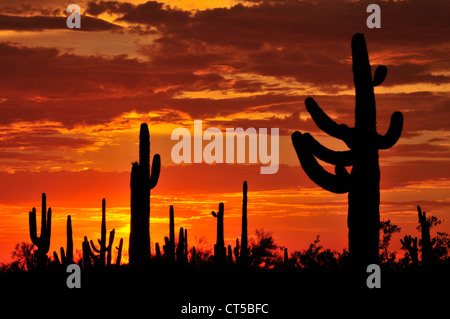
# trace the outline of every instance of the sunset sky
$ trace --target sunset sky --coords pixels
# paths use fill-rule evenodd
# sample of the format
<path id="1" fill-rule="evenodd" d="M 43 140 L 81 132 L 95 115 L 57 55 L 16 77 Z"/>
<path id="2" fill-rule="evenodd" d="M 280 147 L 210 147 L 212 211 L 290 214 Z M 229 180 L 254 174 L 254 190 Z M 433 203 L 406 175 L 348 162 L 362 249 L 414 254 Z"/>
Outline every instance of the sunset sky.
<path id="1" fill-rule="evenodd" d="M 380 152 L 381 180 L 381 219 L 389 219 L 403 230 L 392 238 L 392 249 L 400 250 L 399 239 L 408 234 L 418 236 L 416 204 L 428 213 L 446 221 L 431 232 L 450 230 L 450 1 L 417 1 L 274 0 L 112 1 L 0 0 L 0 262 L 8 262 L 15 244 L 22 241 L 31 242 L 28 230 L 28 212 L 36 206 L 39 232 L 41 193 L 45 192 L 53 214 L 50 254 L 65 244 L 66 215 L 71 214 L 75 249 L 80 250 L 84 235 L 94 240 L 100 237 L 101 200 L 106 197 L 107 229 L 116 228 L 115 246 L 124 237 L 124 249 L 128 250 L 130 203 L 129 180 L 132 162 L 138 160 L 139 124 L 149 123 L 151 138 L 151 155 L 160 154 L 162 162 L 160 179 L 151 196 L 151 241 L 161 243 L 168 234 L 169 205 L 174 205 L 176 227 L 187 227 L 189 247 L 206 239 L 205 249 L 215 242 L 216 219 L 210 215 L 222 201 L 225 205 L 225 244 L 232 244 L 239 237 L 243 180 L 248 181 L 249 235 L 262 228 L 273 233 L 278 244 L 288 247 L 290 252 L 305 249 L 319 234 L 323 247 L 339 250 L 347 247 L 347 196 L 329 193 L 311 182 L 301 168 L 290 140 L 293 131 L 309 132 L 324 144 L 336 150 L 345 150 L 345 145 L 320 131 L 305 110 L 304 99 L 311 95 L 336 122 L 354 126 L 354 93 L 350 43 L 353 33 L 365 33 L 372 67 L 383 63 L 389 68 L 385 83 L 375 89 L 377 108 L 377 127 L 380 135 L 386 132 L 392 112 L 401 111 L 404 116 L 404 128 L 399 142 L 391 149 Z M 275 175 L 260 175 L 260 164 L 174 164 L 169 153 L 176 142 L 169 137 L 178 126 L 192 129 L 194 120 L 203 120 L 203 128 L 280 128 L 280 168 Z M 71 3 L 79 4 L 82 12 L 81 30 L 67 29 L 65 8 Z M 368 3 L 378 3 L 381 8 L 381 29 L 369 29 L 366 25 Z"/>

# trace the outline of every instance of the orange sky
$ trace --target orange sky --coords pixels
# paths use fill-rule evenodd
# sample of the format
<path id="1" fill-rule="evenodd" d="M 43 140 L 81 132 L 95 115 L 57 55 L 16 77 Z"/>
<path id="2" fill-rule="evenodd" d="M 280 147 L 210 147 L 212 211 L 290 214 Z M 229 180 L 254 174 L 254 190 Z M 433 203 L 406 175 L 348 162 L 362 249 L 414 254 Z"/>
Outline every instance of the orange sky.
<path id="1" fill-rule="evenodd" d="M 132 162 L 138 159 L 139 123 L 146 122 L 150 125 L 152 155 L 159 152 L 163 161 L 160 180 L 151 197 L 151 240 L 160 244 L 168 233 L 169 205 L 175 205 L 176 227 L 188 227 L 190 246 L 204 236 L 211 245 L 215 240 L 215 220 L 210 214 L 222 200 L 225 204 L 225 238 L 231 245 L 240 234 L 240 222 L 242 181 L 247 180 L 249 187 L 249 234 L 259 227 L 273 232 L 277 242 L 292 251 L 304 249 L 320 234 L 323 247 L 339 250 L 347 246 L 347 196 L 328 193 L 311 182 L 302 170 L 290 141 L 292 131 L 310 132 L 325 145 L 340 151 L 346 146 L 320 132 L 310 117 L 302 101 L 312 95 L 325 111 L 339 123 L 354 124 L 354 98 L 350 43 L 352 35 L 357 32 L 365 33 L 372 65 L 386 64 L 389 74 L 382 86 L 376 88 L 378 132 L 385 134 L 392 111 L 402 111 L 405 121 L 401 139 L 392 149 L 380 152 L 381 178 L 381 217 L 402 227 L 402 234 L 393 236 L 392 247 L 398 250 L 400 237 L 409 234 L 418 235 L 416 205 L 443 220 L 449 219 L 450 159 L 450 46 L 449 3 L 444 1 L 381 1 L 382 29 L 371 30 L 366 27 L 365 2 L 351 1 L 219 1 L 78 1 L 83 13 L 81 30 L 66 29 L 64 8 L 59 1 L 47 0 L 38 2 L 4 0 L 0 7 L 0 261 L 7 262 L 16 243 L 30 240 L 28 232 L 28 213 L 34 205 L 39 210 L 41 193 L 46 192 L 49 206 L 53 209 L 51 252 L 65 245 L 65 224 L 67 213 L 72 215 L 75 249 L 80 250 L 83 235 L 95 240 L 100 234 L 101 201 L 105 196 L 107 204 L 107 227 L 116 229 L 116 246 L 122 236 L 127 251 L 129 231 L 129 175 Z M 178 127 L 192 128 L 195 119 L 203 119 L 203 128 L 280 128 L 280 169 L 275 175 L 259 175 L 260 165 L 208 164 L 175 165 L 169 154 L 176 142 L 170 139 L 171 130 Z M 435 230 L 450 232 L 450 224 L 447 220 Z"/>

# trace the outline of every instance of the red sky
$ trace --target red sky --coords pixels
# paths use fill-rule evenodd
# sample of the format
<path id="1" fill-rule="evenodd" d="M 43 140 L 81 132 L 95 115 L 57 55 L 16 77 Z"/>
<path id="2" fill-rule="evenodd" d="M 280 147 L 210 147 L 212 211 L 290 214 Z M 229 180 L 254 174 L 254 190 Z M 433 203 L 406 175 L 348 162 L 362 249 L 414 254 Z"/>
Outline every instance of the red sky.
<path id="1" fill-rule="evenodd" d="M 322 133 L 314 124 L 304 106 L 305 98 L 312 95 L 325 111 L 339 123 L 354 124 L 354 98 L 350 42 L 355 32 L 365 33 L 372 65 L 384 64 L 389 68 L 385 83 L 376 89 L 378 131 L 384 135 L 392 112 L 401 110 L 405 119 L 402 137 L 394 148 L 380 152 L 381 178 L 381 217 L 402 227 L 402 233 L 393 237 L 393 249 L 399 249 L 399 237 L 408 234 L 418 235 L 416 204 L 441 219 L 449 220 L 450 158 L 450 30 L 448 1 L 380 1 L 382 29 L 367 29 L 366 2 L 336 0 L 220 1 L 78 1 L 83 13 L 81 30 L 67 30 L 65 8 L 60 1 L 22 1 L 2 0 L 0 7 L 0 261 L 7 262 L 16 242 L 29 241 L 28 213 L 34 205 L 39 210 L 41 193 L 45 192 L 53 213 L 51 252 L 65 245 L 65 224 L 67 213 L 72 215 L 75 249 L 81 249 L 82 237 L 99 238 L 102 197 L 107 200 L 107 228 L 116 228 L 116 238 L 123 237 L 127 250 L 129 225 L 129 175 L 132 162 L 138 159 L 138 132 L 140 123 L 149 122 L 151 137 L 151 154 L 161 154 L 162 166 L 160 180 L 151 197 L 151 239 L 161 243 L 168 232 L 169 205 L 175 205 L 176 227 L 188 227 L 190 246 L 204 236 L 211 245 L 215 239 L 215 220 L 210 213 L 221 201 L 225 203 L 225 237 L 230 244 L 239 236 L 242 182 L 247 179 L 249 187 L 249 233 L 260 227 L 273 232 L 277 242 L 292 251 L 304 249 L 320 234 L 323 247 L 339 250 L 347 246 L 346 210 L 348 196 L 328 193 L 311 182 L 301 168 L 290 141 L 292 131 L 310 132 L 322 142 L 335 149 L 345 149 L 344 145 Z M 209 164 L 176 165 L 171 161 L 170 152 L 176 141 L 171 141 L 170 134 L 177 127 L 191 128 L 195 119 L 203 119 L 203 127 L 280 128 L 280 169 L 275 175 L 259 175 L 259 165 Z M 435 230 L 450 232 L 450 224 L 447 220 Z"/>

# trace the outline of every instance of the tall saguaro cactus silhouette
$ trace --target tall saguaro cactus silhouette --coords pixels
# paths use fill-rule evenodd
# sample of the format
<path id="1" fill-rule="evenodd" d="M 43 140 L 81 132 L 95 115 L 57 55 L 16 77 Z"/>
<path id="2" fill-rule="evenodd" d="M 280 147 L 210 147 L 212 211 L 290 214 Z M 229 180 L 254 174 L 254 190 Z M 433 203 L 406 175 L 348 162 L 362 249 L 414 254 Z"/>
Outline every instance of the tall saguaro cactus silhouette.
<path id="1" fill-rule="evenodd" d="M 242 221 L 241 242 L 241 246 L 239 259 L 241 263 L 245 264 L 247 262 L 248 258 L 248 233 L 247 212 L 247 181 L 244 181 L 243 186 L 243 193 L 242 214 Z"/>
<path id="2" fill-rule="evenodd" d="M 101 233 L 101 238 L 98 240 L 99 246 L 98 250 L 92 240 L 90 242 L 92 248 L 95 252 L 99 253 L 98 259 L 100 267 L 105 267 L 105 260 L 108 267 L 111 263 L 112 249 L 115 233 L 115 228 L 110 232 L 108 245 L 106 245 L 106 202 L 104 198 L 102 201 L 102 210 Z M 106 253 L 108 254 L 106 260 Z"/>
<path id="3" fill-rule="evenodd" d="M 36 208 L 33 207 L 32 211 L 29 212 L 29 231 L 31 240 L 34 245 L 38 247 L 36 252 L 37 264 L 40 269 L 45 268 L 47 260 L 47 254 L 50 246 L 51 230 L 51 220 L 52 212 L 51 208 L 46 209 L 46 194 L 44 193 L 42 194 L 41 215 L 41 226 L 40 237 L 37 236 L 36 213 Z"/>
<path id="4" fill-rule="evenodd" d="M 175 236 L 174 215 L 174 210 L 173 205 L 170 205 L 169 216 L 169 237 L 165 237 L 165 244 L 163 247 L 163 249 L 165 253 L 166 260 L 170 262 L 174 262 L 175 260 Z"/>
<path id="5" fill-rule="evenodd" d="M 148 262 L 150 258 L 150 190 L 156 186 L 160 175 L 160 158 L 159 154 L 154 154 L 150 176 L 150 139 L 148 127 L 146 123 L 142 123 L 140 127 L 139 144 L 139 163 L 136 162 L 132 164 L 132 168 L 130 181 L 131 197 L 131 213 L 130 228 L 129 251 L 129 260 L 130 264 L 144 264 Z"/>
<path id="6" fill-rule="evenodd" d="M 380 181 L 379 156 L 378 150 L 387 149 L 393 146 L 400 137 L 403 124 L 403 116 L 399 111 L 392 114 L 390 125 L 385 135 L 380 135 L 376 129 L 376 109 L 374 91 L 373 87 L 382 84 L 388 69 L 384 66 L 377 67 L 373 80 L 365 40 L 363 34 L 355 34 L 352 39 L 352 52 L 355 93 L 355 126 L 351 128 L 344 124 L 337 124 L 320 108 L 313 98 L 309 97 L 305 100 L 306 108 L 319 128 L 328 134 L 343 141 L 351 150 L 339 152 L 328 149 L 315 140 L 310 134 L 297 132 L 292 133 L 292 142 L 302 167 L 310 179 L 322 188 L 335 193 L 348 193 L 348 224 L 349 254 L 353 264 L 362 266 L 378 262 L 379 254 L 379 241 L 380 215 L 379 211 L 380 195 L 379 187 Z M 317 161 L 316 157 L 325 162 L 335 165 L 335 174 L 328 173 Z M 351 172 L 347 173 L 346 166 L 352 166 Z"/>
<path id="7" fill-rule="evenodd" d="M 214 246 L 214 254 L 215 262 L 218 264 L 222 264 L 225 262 L 226 258 L 226 250 L 224 240 L 224 205 L 223 203 L 219 203 L 219 209 L 217 213 L 213 211 L 212 210 L 212 214 L 216 219 L 217 217 L 217 236 L 216 243 Z"/>

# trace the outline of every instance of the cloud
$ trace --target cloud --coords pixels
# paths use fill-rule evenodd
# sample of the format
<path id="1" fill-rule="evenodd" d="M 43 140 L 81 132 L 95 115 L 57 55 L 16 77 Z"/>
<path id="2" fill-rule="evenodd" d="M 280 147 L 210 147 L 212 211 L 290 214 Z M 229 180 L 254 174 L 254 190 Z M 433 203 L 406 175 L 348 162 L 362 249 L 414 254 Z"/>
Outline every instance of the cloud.
<path id="1" fill-rule="evenodd" d="M 30 31 L 54 30 L 61 29 L 67 29 L 66 21 L 66 17 L 50 16 L 30 16 L 26 17 L 22 16 L 4 15 L 0 15 L 0 30 Z M 121 29 L 121 27 L 112 23 L 99 19 L 87 16 L 81 16 L 82 26 L 78 31 L 92 31 L 115 30 Z M 67 30 L 71 32 L 75 30 Z"/>

